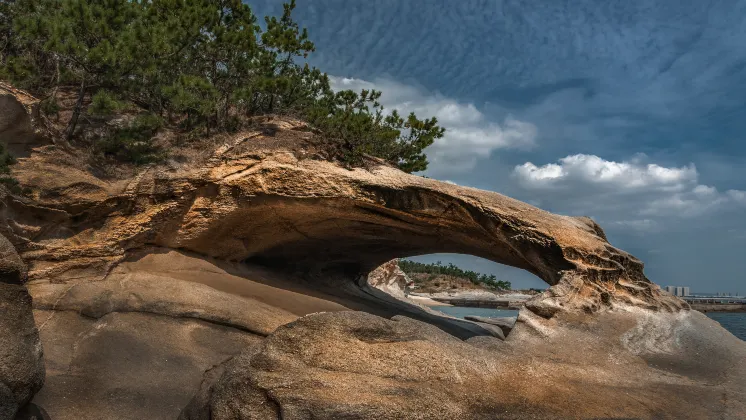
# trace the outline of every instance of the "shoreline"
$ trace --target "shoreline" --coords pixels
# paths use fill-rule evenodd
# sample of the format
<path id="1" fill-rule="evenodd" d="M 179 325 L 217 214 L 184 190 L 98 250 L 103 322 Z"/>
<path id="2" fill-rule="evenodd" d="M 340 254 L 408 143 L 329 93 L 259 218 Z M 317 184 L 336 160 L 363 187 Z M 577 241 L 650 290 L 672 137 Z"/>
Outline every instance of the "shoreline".
<path id="1" fill-rule="evenodd" d="M 713 312 L 720 313 L 746 313 L 746 304 L 690 304 L 691 309 L 699 311 L 703 313 Z"/>
<path id="2" fill-rule="evenodd" d="M 417 303 L 428 307 L 441 306 L 455 306 L 448 303 L 440 302 L 428 297 L 413 295 L 411 295 L 406 298 Z"/>

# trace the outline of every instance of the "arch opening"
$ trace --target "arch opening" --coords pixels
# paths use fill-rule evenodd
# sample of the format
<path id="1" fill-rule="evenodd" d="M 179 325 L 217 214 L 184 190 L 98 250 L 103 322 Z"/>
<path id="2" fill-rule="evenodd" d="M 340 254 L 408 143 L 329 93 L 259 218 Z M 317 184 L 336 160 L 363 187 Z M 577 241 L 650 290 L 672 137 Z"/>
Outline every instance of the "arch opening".
<path id="1" fill-rule="evenodd" d="M 543 281 L 524 270 L 498 264 L 482 258 L 460 254 L 430 254 L 392 260 L 376 268 L 367 275 L 367 286 L 380 290 L 404 302 L 424 308 L 443 316 L 473 322 L 494 336 L 503 339 L 511 332 L 521 307 L 530 299 L 543 292 L 547 285 Z"/>

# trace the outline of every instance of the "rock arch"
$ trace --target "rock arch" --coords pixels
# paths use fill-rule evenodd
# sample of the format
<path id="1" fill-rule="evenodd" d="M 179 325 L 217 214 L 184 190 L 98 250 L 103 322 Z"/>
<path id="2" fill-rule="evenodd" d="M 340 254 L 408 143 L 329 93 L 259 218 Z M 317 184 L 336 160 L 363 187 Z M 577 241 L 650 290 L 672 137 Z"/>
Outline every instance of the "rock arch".
<path id="1" fill-rule="evenodd" d="M 644 276 L 641 261 L 609 244 L 601 228 L 590 219 L 556 215 L 502 195 L 407 174 L 381 163 L 372 163 L 368 169 L 347 169 L 331 162 L 315 159 L 307 146 L 312 134 L 298 121 L 276 119 L 268 122 L 272 129 L 236 134 L 200 161 L 163 168 L 149 168 L 127 180 L 104 180 L 69 164 L 81 158 L 69 150 L 50 149 L 23 160 L 13 172 L 36 200 L 5 207 L 5 217 L 25 221 L 10 232 L 31 266 L 30 277 L 56 275 L 79 266 L 109 267 L 129 250 L 151 245 L 187 250 L 226 260 L 257 260 L 312 276 L 350 280 L 395 257 L 441 252 L 470 254 L 530 271 L 553 287 L 528 307 L 546 318 L 567 307 L 591 312 L 614 303 L 669 310 L 684 308 L 686 304 L 662 292 Z M 3 107 L 13 111 L 0 128 L 5 133 L 19 131 L 11 140 L 18 143 L 34 142 L 40 135 L 35 98 L 3 84 L 0 88 Z"/>
<path id="2" fill-rule="evenodd" d="M 176 248 L 185 248 L 215 257 L 233 260 L 253 259 L 317 277 L 350 279 L 396 257 L 445 252 L 469 254 L 530 271 L 554 287 L 528 306 L 542 316 L 549 317 L 559 310 L 575 308 L 590 312 L 615 303 L 676 311 L 686 305 L 663 293 L 643 275 L 643 263 L 633 256 L 610 245 L 600 227 L 590 219 L 556 215 L 496 193 L 456 186 L 404 173 L 382 165 L 370 170 L 348 170 L 326 162 L 298 159 L 288 153 L 268 153 L 243 164 L 240 169 L 217 166 L 209 170 L 209 184 L 198 190 L 182 217 L 185 222 L 159 233 L 158 244 Z"/>

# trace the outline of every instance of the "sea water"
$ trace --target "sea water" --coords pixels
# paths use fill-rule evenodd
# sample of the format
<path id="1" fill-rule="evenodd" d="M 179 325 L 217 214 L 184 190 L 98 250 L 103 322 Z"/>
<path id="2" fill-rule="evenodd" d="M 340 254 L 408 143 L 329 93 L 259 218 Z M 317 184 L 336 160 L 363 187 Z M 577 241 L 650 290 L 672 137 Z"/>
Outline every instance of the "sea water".
<path id="1" fill-rule="evenodd" d="M 431 308 L 451 316 L 459 318 L 463 318 L 466 316 L 496 317 L 517 317 L 518 310 L 508 310 L 487 308 L 448 306 L 435 306 Z M 710 312 L 705 314 L 718 322 L 727 330 L 740 339 L 746 341 L 746 313 L 724 313 Z"/>
<path id="2" fill-rule="evenodd" d="M 434 306 L 430 309 L 433 309 L 454 317 L 461 318 L 468 316 L 495 317 L 517 317 L 519 311 L 515 310 L 507 310 L 487 308 L 471 307 L 445 306 Z"/>
<path id="3" fill-rule="evenodd" d="M 746 313 L 734 313 L 712 312 L 708 312 L 706 315 L 719 323 L 734 335 L 742 340 L 746 341 Z"/>

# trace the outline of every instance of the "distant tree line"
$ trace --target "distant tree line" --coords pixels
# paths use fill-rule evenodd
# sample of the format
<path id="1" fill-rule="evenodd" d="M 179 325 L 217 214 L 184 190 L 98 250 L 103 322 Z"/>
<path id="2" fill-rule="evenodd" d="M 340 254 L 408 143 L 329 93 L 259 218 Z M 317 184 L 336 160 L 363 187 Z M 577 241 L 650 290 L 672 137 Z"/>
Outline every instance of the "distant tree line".
<path id="1" fill-rule="evenodd" d="M 469 270 L 464 270 L 451 263 L 444 265 L 439 261 L 433 264 L 422 263 L 404 259 L 399 259 L 399 267 L 407 274 L 413 274 L 420 273 L 436 275 L 446 275 L 455 277 L 468 279 L 472 284 L 481 284 L 498 289 L 505 290 L 511 290 L 512 286 L 509 281 L 499 280 L 493 275 L 481 274 L 477 272 Z"/>
<path id="2" fill-rule="evenodd" d="M 249 6 L 239 0 L 0 0 L 0 76 L 44 99 L 42 106 L 44 113 L 56 115 L 60 109 L 58 94 L 62 88 L 75 92 L 76 99 L 64 135 L 72 142 L 82 118 L 93 119 L 133 109 L 141 114 L 128 126 L 112 134 L 102 144 L 103 153 L 122 159 L 144 164 L 164 156 L 149 144 L 150 137 L 164 125 L 179 128 L 185 132 L 205 134 L 236 131 L 247 117 L 271 114 L 291 115 L 305 120 L 318 130 L 333 148 L 336 158 L 353 165 L 361 163 L 365 154 L 379 157 L 408 172 L 423 171 L 428 163 L 423 150 L 445 133 L 434 118 L 420 119 L 415 115 L 401 116 L 395 111 L 385 113 L 379 101 L 381 93 L 373 90 L 333 92 L 326 74 L 303 62 L 316 49 L 308 34 L 292 18 L 295 0 L 285 4 L 281 17 L 265 17 L 261 26 Z"/>

